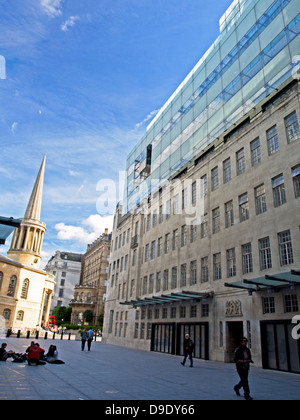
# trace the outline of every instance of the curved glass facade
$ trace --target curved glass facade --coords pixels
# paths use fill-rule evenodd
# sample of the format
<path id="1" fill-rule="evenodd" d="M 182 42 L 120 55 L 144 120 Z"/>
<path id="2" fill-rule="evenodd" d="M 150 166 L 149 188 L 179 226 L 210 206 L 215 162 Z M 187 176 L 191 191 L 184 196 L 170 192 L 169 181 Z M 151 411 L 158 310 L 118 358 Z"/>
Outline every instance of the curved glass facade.
<path id="1" fill-rule="evenodd" d="M 127 181 L 123 208 L 126 213 L 161 185 L 200 152 L 287 79 L 292 75 L 294 57 L 300 54 L 300 0 L 235 0 L 220 20 L 220 36 L 149 125 L 146 133 L 129 155 L 127 161 Z"/>

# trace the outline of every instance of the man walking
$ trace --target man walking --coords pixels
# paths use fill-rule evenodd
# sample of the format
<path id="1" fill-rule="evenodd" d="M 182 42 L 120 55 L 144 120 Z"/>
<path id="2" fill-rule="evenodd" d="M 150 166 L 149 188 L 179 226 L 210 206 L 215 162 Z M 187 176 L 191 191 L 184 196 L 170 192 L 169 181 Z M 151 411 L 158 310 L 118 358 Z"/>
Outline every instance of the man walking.
<path id="1" fill-rule="evenodd" d="M 184 358 L 182 362 L 181 363 L 184 367 L 187 357 L 189 357 L 190 361 L 190 367 L 193 367 L 193 358 L 194 344 L 192 340 L 188 334 L 185 335 L 184 346 Z"/>
<path id="2" fill-rule="evenodd" d="M 91 348 L 91 344 L 94 336 L 94 332 L 90 327 L 90 329 L 87 334 L 88 334 L 88 350 L 89 352 Z"/>
<path id="3" fill-rule="evenodd" d="M 234 386 L 234 390 L 238 396 L 240 395 L 239 390 L 242 386 L 244 390 L 244 396 L 246 400 L 252 400 L 252 397 L 250 395 L 250 390 L 248 380 L 248 376 L 250 367 L 250 363 L 253 363 L 250 350 L 247 346 L 247 342 L 248 342 L 247 338 L 243 337 L 240 341 L 240 346 L 235 350 L 234 355 L 234 362 L 236 363 L 236 367 L 238 374 L 240 378 L 240 382 Z"/>

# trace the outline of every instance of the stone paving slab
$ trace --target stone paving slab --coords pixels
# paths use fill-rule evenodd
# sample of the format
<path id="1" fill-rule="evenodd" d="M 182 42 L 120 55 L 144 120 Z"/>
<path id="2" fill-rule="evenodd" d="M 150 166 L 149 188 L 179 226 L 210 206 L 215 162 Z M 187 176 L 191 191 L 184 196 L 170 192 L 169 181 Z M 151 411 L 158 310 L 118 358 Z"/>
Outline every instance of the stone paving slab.
<path id="1" fill-rule="evenodd" d="M 66 362 L 62 365 L 29 366 L 25 363 L 13 363 L 9 358 L 7 362 L 0 362 L 0 401 L 13 400 L 104 400 L 111 404 L 120 401 L 180 401 L 186 404 L 193 401 L 216 400 L 245 401 L 234 394 L 233 387 L 238 381 L 235 365 L 217 362 L 194 359 L 194 367 L 180 365 L 182 358 L 178 356 L 132 349 L 93 341 L 91 351 L 81 351 L 81 345 L 80 341 L 50 340 L 39 340 L 39 345 L 47 351 L 51 344 L 55 344 L 58 348 L 59 358 Z M 300 400 L 300 375 L 296 374 L 261 369 L 254 366 L 251 367 L 249 378 L 251 394 L 255 400 Z M 4 341 L 8 343 L 8 350 L 13 350 L 17 352 L 25 352 L 31 340 L 23 338 L 0 338 L 0 344 Z"/>

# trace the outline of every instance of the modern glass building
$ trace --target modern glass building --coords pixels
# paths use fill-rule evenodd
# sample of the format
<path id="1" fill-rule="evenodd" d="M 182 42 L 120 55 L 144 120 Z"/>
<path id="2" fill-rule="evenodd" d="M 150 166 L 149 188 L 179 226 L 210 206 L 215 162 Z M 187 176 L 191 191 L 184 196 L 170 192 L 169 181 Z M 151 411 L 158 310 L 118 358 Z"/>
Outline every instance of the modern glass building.
<path id="1" fill-rule="evenodd" d="M 167 180 L 171 178 L 190 161 L 206 150 L 213 141 L 236 124 L 251 109 L 275 90 L 294 73 L 300 51 L 300 0 L 235 0 L 220 20 L 220 35 L 214 43 L 158 113 L 147 129 L 146 133 L 129 155 L 127 161 L 127 171 L 126 190 L 122 212 L 127 213 Z"/>

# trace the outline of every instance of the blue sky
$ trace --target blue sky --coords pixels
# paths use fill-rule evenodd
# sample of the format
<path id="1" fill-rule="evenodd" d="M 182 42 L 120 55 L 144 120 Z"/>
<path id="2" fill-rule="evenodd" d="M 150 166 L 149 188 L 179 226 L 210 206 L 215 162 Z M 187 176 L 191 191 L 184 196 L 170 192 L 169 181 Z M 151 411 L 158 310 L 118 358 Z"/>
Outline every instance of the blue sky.
<path id="1" fill-rule="evenodd" d="M 43 245 L 43 262 L 58 250 L 84 253 L 87 246 L 107 227 L 111 229 L 112 216 L 102 215 L 97 202 L 102 193 L 99 188 L 103 179 L 108 179 L 117 185 L 116 202 L 121 199 L 118 194 L 119 172 L 125 170 L 127 154 L 146 131 L 147 125 L 219 35 L 219 19 L 231 4 L 231 0 L 212 2 L 201 0 L 0 0 L 0 55 L 5 61 L 5 77 L 0 79 L 0 215 L 7 217 L 23 217 L 43 156 L 47 155 L 41 220 L 48 226 Z M 0 252 L 5 253 L 9 246 L 11 236 L 4 247 L 0 247 Z"/>

